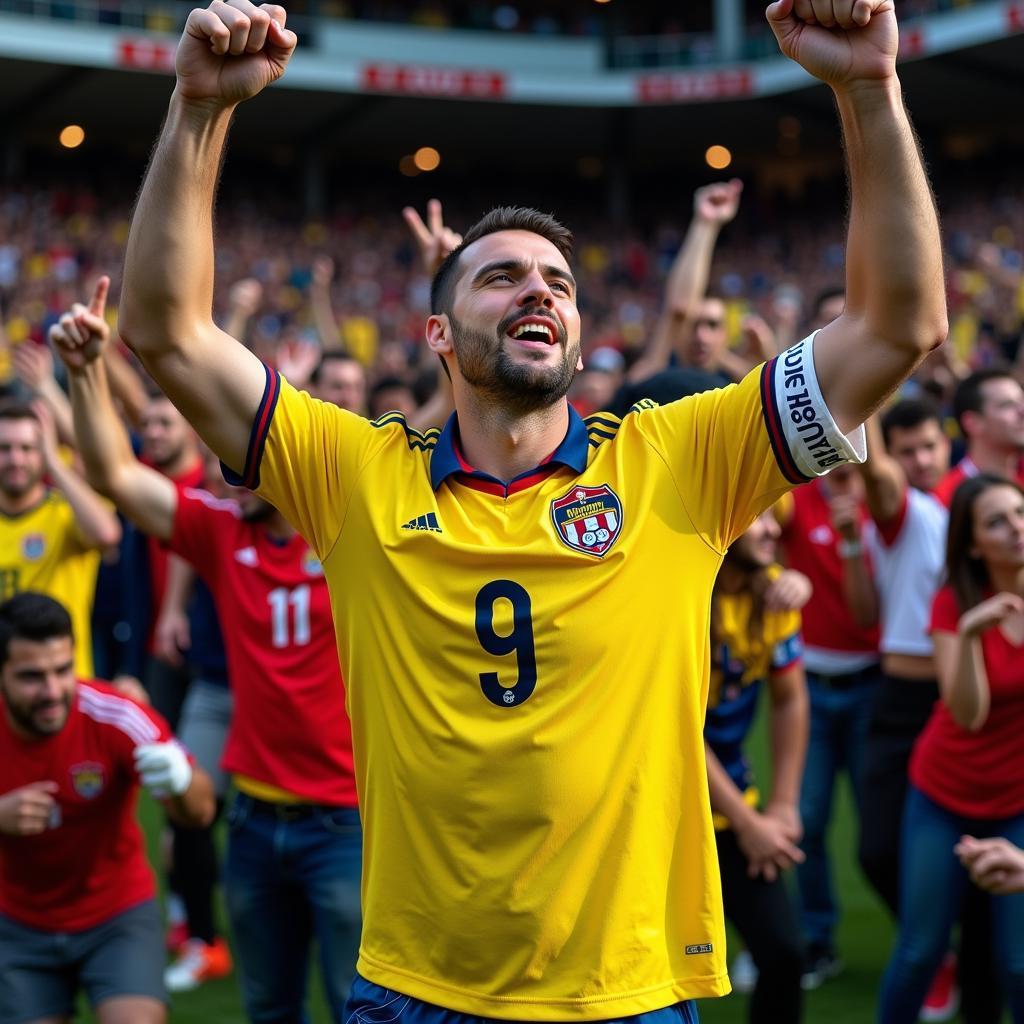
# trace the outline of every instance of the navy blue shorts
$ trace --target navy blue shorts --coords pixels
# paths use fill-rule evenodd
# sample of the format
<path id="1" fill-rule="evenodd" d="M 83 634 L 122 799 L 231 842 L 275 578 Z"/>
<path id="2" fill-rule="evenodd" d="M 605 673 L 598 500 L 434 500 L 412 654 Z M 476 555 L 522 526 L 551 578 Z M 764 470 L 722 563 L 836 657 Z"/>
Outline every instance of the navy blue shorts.
<path id="1" fill-rule="evenodd" d="M 492 1021 L 496 1024 L 508 1024 L 508 1021 L 482 1017 L 448 1010 L 377 985 L 356 974 L 345 1010 L 345 1024 L 479 1024 Z M 698 1016 L 695 1004 L 692 1000 L 678 1003 L 668 1007 L 632 1016 L 606 1019 L 602 1024 L 698 1024 Z"/>

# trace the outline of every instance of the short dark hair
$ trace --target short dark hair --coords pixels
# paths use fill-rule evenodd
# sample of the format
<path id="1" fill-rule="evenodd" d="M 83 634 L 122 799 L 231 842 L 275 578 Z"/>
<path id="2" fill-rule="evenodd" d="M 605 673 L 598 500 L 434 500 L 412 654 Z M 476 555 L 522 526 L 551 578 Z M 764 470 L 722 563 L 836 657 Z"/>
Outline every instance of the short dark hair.
<path id="1" fill-rule="evenodd" d="M 892 430 L 911 430 L 925 423 L 933 420 L 941 427 L 942 420 L 940 411 L 937 405 L 929 399 L 906 399 L 898 402 L 886 411 L 881 418 L 880 423 L 885 445 L 890 446 Z"/>
<path id="2" fill-rule="evenodd" d="M 552 215 L 530 208 L 523 207 L 501 206 L 493 209 L 469 228 L 463 237 L 462 243 L 447 256 L 434 275 L 431 288 L 431 309 L 433 313 L 450 313 L 455 286 L 458 280 L 458 264 L 463 251 L 477 240 L 490 234 L 514 230 L 531 232 L 540 236 L 552 243 L 569 264 L 573 255 L 574 245 L 573 233 Z"/>
<path id="3" fill-rule="evenodd" d="M 340 363 L 353 363 L 363 370 L 363 365 L 359 360 L 349 353 L 335 349 L 326 351 L 322 353 L 320 358 L 310 376 L 310 382 L 314 385 L 319 385 L 324 367 L 331 362 Z"/>
<path id="4" fill-rule="evenodd" d="M 10 420 L 15 421 L 28 419 L 38 422 L 38 417 L 29 404 L 21 400 L 13 398 L 0 399 L 0 420 Z"/>
<path id="5" fill-rule="evenodd" d="M 822 308 L 827 302 L 835 298 L 841 297 L 845 299 L 846 294 L 846 290 L 845 286 L 837 285 L 831 285 L 819 291 L 815 298 L 814 303 L 812 308 L 815 318 L 819 317 Z"/>
<path id="6" fill-rule="evenodd" d="M 963 421 L 964 414 L 968 412 L 982 413 L 984 404 L 983 389 L 984 385 L 994 380 L 1007 379 L 1016 380 L 1009 371 L 996 367 L 989 367 L 974 372 L 960 382 L 956 388 L 953 399 L 953 412 L 961 432 L 966 437 Z"/>
<path id="7" fill-rule="evenodd" d="M 4 665 L 8 659 L 10 643 L 16 638 L 38 643 L 58 638 L 67 637 L 74 639 L 72 620 L 68 612 L 61 603 L 44 594 L 25 590 L 0 604 L 0 666 Z"/>

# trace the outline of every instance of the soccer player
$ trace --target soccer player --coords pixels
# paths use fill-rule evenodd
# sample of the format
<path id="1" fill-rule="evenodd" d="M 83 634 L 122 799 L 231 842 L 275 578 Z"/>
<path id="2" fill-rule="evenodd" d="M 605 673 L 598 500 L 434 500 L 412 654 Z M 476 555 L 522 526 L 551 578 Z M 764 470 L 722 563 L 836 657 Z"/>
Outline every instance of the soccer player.
<path id="1" fill-rule="evenodd" d="M 711 807 L 714 812 L 725 912 L 749 948 L 757 974 L 749 1006 L 751 1024 L 796 1022 L 801 1019 L 803 953 L 796 914 L 780 874 L 804 859 L 798 845 L 802 832 L 798 807 L 800 782 L 808 735 L 808 698 L 801 660 L 800 613 L 792 610 L 774 611 L 766 606 L 766 590 L 783 572 L 775 562 L 780 527 L 768 510 L 729 548 L 716 583 L 711 608 L 711 681 L 705 730 Z M 762 683 L 771 695 L 772 788 L 764 810 L 743 747 L 753 724 Z"/>
<path id="2" fill-rule="evenodd" d="M 693 998 L 727 993 L 722 906 L 702 741 L 708 678 L 708 607 L 723 553 L 757 516 L 792 486 L 861 454 L 859 423 L 947 334 L 937 218 L 896 78 L 897 30 L 891 0 L 836 0 L 828 5 L 778 0 L 767 11 L 783 51 L 833 87 L 846 131 L 851 183 L 847 310 L 837 321 L 732 387 L 616 417 L 574 418 L 564 398 L 580 359 L 580 323 L 568 230 L 536 210 L 498 209 L 476 224 L 435 275 L 426 342 L 451 373 L 457 412 L 441 432 L 413 433 L 398 415 L 370 423 L 297 392 L 214 324 L 212 211 L 218 169 L 233 109 L 282 75 L 295 45 L 281 7 L 219 2 L 190 14 L 177 56 L 177 88 L 132 222 L 121 307 L 121 333 L 227 466 L 280 509 L 309 541 L 327 576 L 350 710 L 365 836 L 362 942 L 350 1013 L 383 1006 L 406 1019 L 608 1020 L 636 1014 L 643 1020 L 694 1020 Z M 77 343 L 66 354 L 73 364 L 86 358 Z"/>
<path id="3" fill-rule="evenodd" d="M 101 354 L 110 334 L 103 316 L 77 306 L 74 333 L 89 340 L 89 364 L 68 367 L 75 428 L 90 479 L 135 524 L 192 565 L 211 591 L 222 630 L 234 707 L 222 760 L 239 791 L 228 813 L 229 837 L 224 876 L 226 901 L 239 961 L 245 1009 L 253 1022 L 303 1020 L 309 956 L 315 938 L 322 961 L 322 975 L 333 1020 L 340 1024 L 358 949 L 360 922 L 359 888 L 362 838 L 352 766 L 351 733 L 333 633 L 329 592 L 320 558 L 269 503 L 246 491 L 240 503 L 217 499 L 205 491 L 180 487 L 136 458 L 112 401 Z M 191 984 L 192 963 L 167 973 L 176 988 Z M 69 336 L 58 330 L 55 338 L 65 352 Z"/>
<path id="4" fill-rule="evenodd" d="M 191 760 L 158 714 L 102 684 L 75 678 L 73 621 L 62 605 L 45 595 L 25 591 L 0 605 L 0 855 L 0 1019 L 6 1023 L 67 1021 L 73 1016 L 78 989 L 84 990 L 100 1024 L 159 1024 L 167 1019 L 162 979 L 164 952 L 155 884 L 135 817 L 137 790 L 142 784 L 183 824 L 202 825 L 212 820 L 214 801 L 210 780 Z"/>
<path id="5" fill-rule="evenodd" d="M 76 671 L 82 679 L 92 676 L 91 614 L 101 551 L 118 544 L 122 534 L 116 515 L 60 455 L 54 425 L 46 407 L 38 401 L 30 406 L 8 400 L 0 404 L 0 600 L 27 589 L 49 594 L 67 607 L 74 623 L 76 640 Z"/>

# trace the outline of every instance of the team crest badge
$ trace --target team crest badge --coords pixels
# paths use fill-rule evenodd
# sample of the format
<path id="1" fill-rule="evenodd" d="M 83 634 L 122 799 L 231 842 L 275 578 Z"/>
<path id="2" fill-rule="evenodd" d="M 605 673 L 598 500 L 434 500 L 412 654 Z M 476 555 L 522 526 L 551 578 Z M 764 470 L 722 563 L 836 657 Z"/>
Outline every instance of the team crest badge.
<path id="1" fill-rule="evenodd" d="M 306 554 L 303 557 L 303 569 L 306 574 L 310 576 L 323 576 L 323 570 L 322 564 L 312 551 L 307 550 Z"/>
<path id="2" fill-rule="evenodd" d="M 615 542 L 622 529 L 622 505 L 620 499 L 608 485 L 604 484 L 596 487 L 576 486 L 551 504 L 551 515 L 559 539 L 568 547 L 576 551 L 602 558 Z"/>
<path id="3" fill-rule="evenodd" d="M 92 800 L 102 792 L 105 782 L 103 765 L 95 762 L 82 762 L 71 767 L 70 771 L 73 788 L 78 795 L 87 800 Z"/>
<path id="4" fill-rule="evenodd" d="M 24 537 L 22 541 L 22 551 L 24 558 L 31 561 L 35 561 L 41 558 L 44 554 L 46 545 L 45 538 L 42 534 L 29 534 Z"/>

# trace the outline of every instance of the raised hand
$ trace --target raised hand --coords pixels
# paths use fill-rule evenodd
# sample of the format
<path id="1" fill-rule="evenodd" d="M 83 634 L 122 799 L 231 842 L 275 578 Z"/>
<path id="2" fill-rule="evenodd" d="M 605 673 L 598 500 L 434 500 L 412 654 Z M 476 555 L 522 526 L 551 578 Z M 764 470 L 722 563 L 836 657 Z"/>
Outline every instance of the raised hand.
<path id="1" fill-rule="evenodd" d="M 311 269 L 311 283 L 316 287 L 322 289 L 328 288 L 333 280 L 335 267 L 334 262 L 329 256 L 321 254 L 314 258 Z"/>
<path id="2" fill-rule="evenodd" d="M 110 280 L 105 274 L 98 280 L 92 297 L 88 306 L 76 302 L 69 311 L 61 316 L 59 322 L 50 328 L 49 340 L 69 370 L 80 370 L 99 357 L 110 336 L 110 330 L 104 315 Z"/>
<path id="3" fill-rule="evenodd" d="M 998 625 L 1011 615 L 1024 613 L 1024 599 L 1014 593 L 1002 592 L 991 597 L 965 612 L 959 621 L 959 631 L 962 635 L 975 636 L 989 628 Z"/>
<path id="4" fill-rule="evenodd" d="M 803 609 L 813 595 L 813 585 L 806 575 L 796 570 L 785 569 L 769 584 L 764 593 L 765 608 L 770 611 L 791 611 Z"/>
<path id="5" fill-rule="evenodd" d="M 229 291 L 229 303 L 233 313 L 249 318 L 258 310 L 263 296 L 263 286 L 256 278 L 245 278 L 236 282 Z"/>
<path id="6" fill-rule="evenodd" d="M 894 77 L 898 47 L 898 32 L 893 0 L 777 0 L 766 9 L 766 17 L 784 54 L 799 64 L 812 75 L 834 87 L 844 86 L 860 81 L 880 81 Z"/>
<path id="7" fill-rule="evenodd" d="M 13 347 L 11 357 L 16 376 L 32 393 L 39 393 L 49 379 L 53 378 L 54 368 L 53 352 L 46 346 L 27 342 Z"/>
<path id="8" fill-rule="evenodd" d="M 414 207 L 404 207 L 403 216 L 418 245 L 425 270 L 432 276 L 447 256 L 462 243 L 462 236 L 445 225 L 440 201 L 432 198 L 428 203 L 426 224 Z"/>
<path id="9" fill-rule="evenodd" d="M 734 219 L 738 211 L 743 184 L 741 180 L 734 178 L 727 182 L 714 183 L 697 189 L 694 195 L 694 213 L 697 218 L 705 222 L 722 226 Z"/>
<path id="10" fill-rule="evenodd" d="M 831 498 L 828 504 L 833 528 L 844 540 L 855 541 L 860 537 L 860 501 L 855 495 L 839 495 Z"/>
<path id="11" fill-rule="evenodd" d="M 176 55 L 175 64 L 178 94 L 189 101 L 209 102 L 219 106 L 231 106 L 254 96 L 282 76 L 298 41 L 296 35 L 285 27 L 286 13 L 283 7 L 272 4 L 255 5 L 247 0 L 214 0 L 207 9 L 194 9 L 189 15 Z"/>

